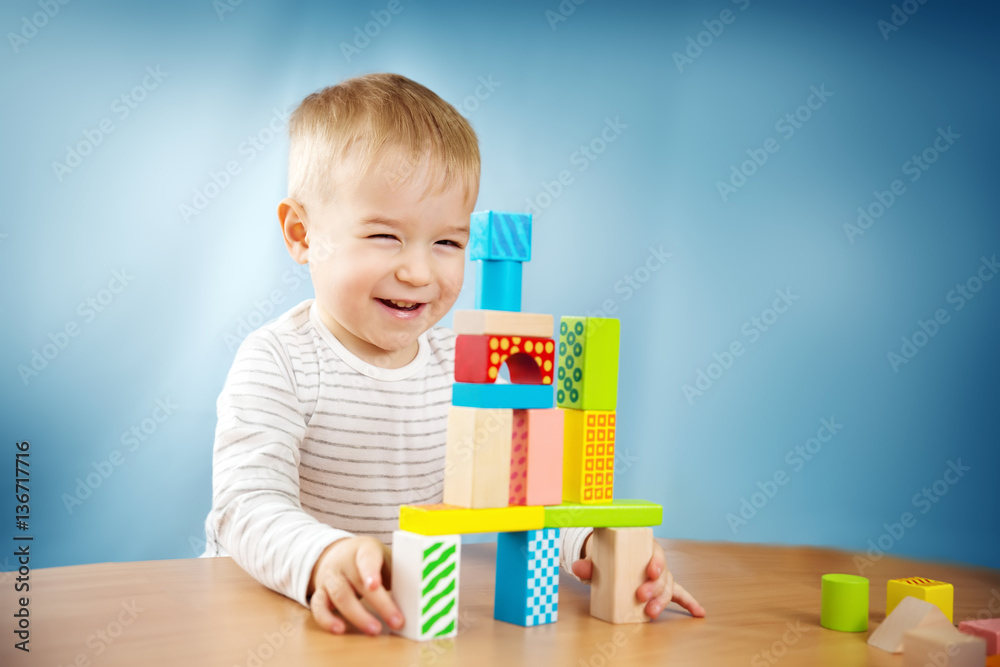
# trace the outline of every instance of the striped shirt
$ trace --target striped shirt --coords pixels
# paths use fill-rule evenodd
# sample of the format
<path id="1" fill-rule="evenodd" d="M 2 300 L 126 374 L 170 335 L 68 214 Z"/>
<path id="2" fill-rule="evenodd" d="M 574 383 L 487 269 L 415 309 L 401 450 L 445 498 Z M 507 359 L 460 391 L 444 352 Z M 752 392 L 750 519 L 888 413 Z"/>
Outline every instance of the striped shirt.
<path id="1" fill-rule="evenodd" d="M 321 322 L 314 300 L 308 299 L 246 337 L 239 348 L 216 405 L 218 417 L 213 454 L 213 503 L 205 524 L 207 546 L 202 556 L 230 556 L 248 573 L 267 587 L 307 605 L 306 594 L 312 569 L 324 549 L 339 538 L 368 534 L 387 544 L 398 527 L 399 505 L 442 502 L 447 421 L 453 379 L 455 336 L 449 329 L 433 328 L 419 336 L 416 358 L 404 367 L 390 370 L 370 365 L 347 350 Z M 577 557 L 589 529 L 563 529 L 561 564 L 566 568 Z"/>

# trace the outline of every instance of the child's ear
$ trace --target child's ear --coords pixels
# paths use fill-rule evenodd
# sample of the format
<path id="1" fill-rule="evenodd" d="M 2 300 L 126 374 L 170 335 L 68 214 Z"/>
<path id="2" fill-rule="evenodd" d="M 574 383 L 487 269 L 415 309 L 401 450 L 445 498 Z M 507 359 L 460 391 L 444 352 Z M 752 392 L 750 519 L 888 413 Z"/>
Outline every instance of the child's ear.
<path id="1" fill-rule="evenodd" d="M 285 198 L 279 203 L 277 211 L 279 222 L 288 251 L 294 260 L 300 264 L 307 264 L 309 245 L 306 223 L 306 214 L 301 204 L 290 198 Z"/>

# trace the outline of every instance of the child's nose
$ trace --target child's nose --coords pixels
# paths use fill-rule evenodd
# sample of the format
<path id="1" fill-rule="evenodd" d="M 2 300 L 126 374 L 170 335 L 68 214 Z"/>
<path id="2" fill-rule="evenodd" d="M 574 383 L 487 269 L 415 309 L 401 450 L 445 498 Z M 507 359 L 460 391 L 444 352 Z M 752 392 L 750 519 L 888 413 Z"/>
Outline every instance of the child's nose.
<path id="1" fill-rule="evenodd" d="M 423 286 L 429 284 L 432 278 L 431 262 L 427 252 L 414 248 L 412 248 L 402 253 L 401 260 L 396 272 L 396 276 L 400 281 L 409 283 L 418 286 Z"/>

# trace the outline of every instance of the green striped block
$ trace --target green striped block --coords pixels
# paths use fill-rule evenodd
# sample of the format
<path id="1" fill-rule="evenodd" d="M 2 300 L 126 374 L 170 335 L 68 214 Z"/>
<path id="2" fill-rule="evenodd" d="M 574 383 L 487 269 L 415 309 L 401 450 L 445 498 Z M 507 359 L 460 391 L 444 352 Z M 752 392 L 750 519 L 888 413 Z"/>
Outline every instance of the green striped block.
<path id="1" fill-rule="evenodd" d="M 428 536 L 402 530 L 393 532 L 392 555 L 392 588 L 390 592 L 404 617 L 404 626 L 396 632 L 410 639 L 419 641 L 453 636 L 457 634 L 460 554 L 460 535 Z"/>
<path id="2" fill-rule="evenodd" d="M 438 541 L 423 549 L 420 604 L 420 639 L 453 636 L 457 628 L 459 553 L 459 544 Z"/>

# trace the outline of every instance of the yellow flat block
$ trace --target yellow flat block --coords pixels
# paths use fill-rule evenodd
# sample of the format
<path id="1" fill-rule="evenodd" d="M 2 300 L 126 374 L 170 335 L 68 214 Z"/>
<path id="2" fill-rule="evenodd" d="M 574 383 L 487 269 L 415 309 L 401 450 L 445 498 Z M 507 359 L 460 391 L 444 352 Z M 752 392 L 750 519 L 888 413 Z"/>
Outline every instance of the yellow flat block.
<path id="1" fill-rule="evenodd" d="M 886 614 L 888 617 L 905 596 L 911 596 L 937 606 L 947 618 L 949 623 L 953 622 L 954 589 L 952 584 L 920 577 L 909 577 L 911 578 L 889 580 L 887 584 L 887 593 Z"/>
<path id="2" fill-rule="evenodd" d="M 444 535 L 491 532 L 508 532 L 541 529 L 545 524 L 544 506 L 511 506 L 499 508 L 472 509 L 443 504 L 430 505 L 400 506 L 399 528 L 403 530 L 424 535 Z"/>

